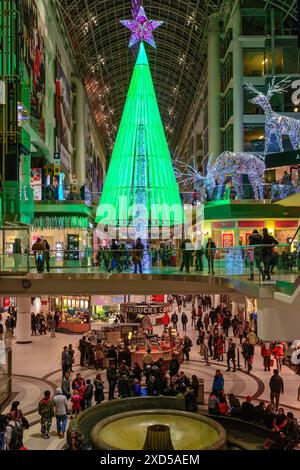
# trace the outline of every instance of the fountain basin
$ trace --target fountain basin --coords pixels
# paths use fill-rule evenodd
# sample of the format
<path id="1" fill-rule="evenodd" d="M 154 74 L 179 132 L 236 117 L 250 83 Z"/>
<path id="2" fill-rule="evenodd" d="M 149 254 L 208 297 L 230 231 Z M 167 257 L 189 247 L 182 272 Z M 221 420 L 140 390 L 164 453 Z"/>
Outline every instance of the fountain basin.
<path id="1" fill-rule="evenodd" d="M 192 413 L 174 410 L 157 410 L 142 410 L 122 413 L 106 418 L 94 426 L 91 432 L 91 440 L 93 449 L 110 450 L 142 450 L 145 443 L 148 427 L 155 425 L 165 425 L 170 428 L 171 438 L 175 450 L 211 450 L 224 449 L 226 446 L 226 433 L 223 427 L 218 423 L 207 417 Z"/>

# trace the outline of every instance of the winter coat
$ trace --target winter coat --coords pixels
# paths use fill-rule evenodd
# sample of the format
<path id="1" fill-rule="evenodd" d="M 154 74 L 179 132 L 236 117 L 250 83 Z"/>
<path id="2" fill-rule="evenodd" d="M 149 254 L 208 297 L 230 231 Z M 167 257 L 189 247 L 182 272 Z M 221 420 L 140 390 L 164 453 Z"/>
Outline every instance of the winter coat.
<path id="1" fill-rule="evenodd" d="M 220 392 L 218 391 L 224 390 L 224 379 L 223 375 L 215 375 L 214 377 L 212 390 L 215 392 Z"/>
<path id="2" fill-rule="evenodd" d="M 51 419 L 54 415 L 54 408 L 55 408 L 53 400 L 49 398 L 50 399 L 43 399 L 39 402 L 38 409 L 38 413 L 39 413 L 41 417 Z"/>
<path id="3" fill-rule="evenodd" d="M 67 400 L 66 396 L 61 393 L 57 393 L 53 398 L 53 400 L 55 407 L 55 415 L 58 416 L 66 415 L 67 413 Z"/>
<path id="4" fill-rule="evenodd" d="M 270 380 L 269 384 L 271 392 L 276 393 L 283 393 L 284 391 L 284 386 L 282 378 L 278 375 L 273 375 Z"/>
<path id="5" fill-rule="evenodd" d="M 72 405 L 72 410 L 77 411 L 77 410 L 81 410 L 81 406 L 80 401 L 81 403 L 81 399 L 80 395 L 72 395 L 71 399 Z"/>

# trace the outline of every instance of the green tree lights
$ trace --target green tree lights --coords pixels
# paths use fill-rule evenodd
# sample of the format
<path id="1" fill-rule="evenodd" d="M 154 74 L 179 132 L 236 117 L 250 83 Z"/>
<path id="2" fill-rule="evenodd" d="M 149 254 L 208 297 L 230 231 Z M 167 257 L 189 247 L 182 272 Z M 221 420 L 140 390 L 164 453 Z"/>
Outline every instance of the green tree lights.
<path id="1" fill-rule="evenodd" d="M 140 214 L 147 215 L 147 220 L 153 227 L 182 224 L 184 217 L 183 209 L 169 151 L 157 102 L 147 56 L 143 42 L 141 42 L 122 117 L 101 198 L 97 211 L 96 222 L 117 226 L 127 226 Z"/>

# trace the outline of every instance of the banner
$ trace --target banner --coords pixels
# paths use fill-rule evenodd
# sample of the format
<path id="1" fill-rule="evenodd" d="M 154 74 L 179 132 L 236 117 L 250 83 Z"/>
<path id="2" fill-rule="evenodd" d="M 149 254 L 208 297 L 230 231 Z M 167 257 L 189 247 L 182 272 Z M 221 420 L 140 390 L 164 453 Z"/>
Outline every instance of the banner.
<path id="1" fill-rule="evenodd" d="M 56 104 L 55 108 L 56 114 L 56 122 L 57 150 L 61 155 L 61 163 L 69 173 L 71 170 L 71 159 L 70 155 L 72 150 L 71 139 L 71 87 L 67 79 L 63 69 L 58 59 L 56 59 Z"/>
<path id="2" fill-rule="evenodd" d="M 23 29 L 21 33 L 20 48 L 20 56 L 22 65 L 23 79 L 26 84 L 29 91 L 30 111 L 29 109 L 30 121 L 30 125 L 43 140 L 45 139 L 45 121 L 44 117 L 45 95 L 45 28 L 38 11 L 36 4 L 34 0 L 21 0 L 23 15 Z M 27 108 L 27 103 L 23 103 L 23 105 Z"/>

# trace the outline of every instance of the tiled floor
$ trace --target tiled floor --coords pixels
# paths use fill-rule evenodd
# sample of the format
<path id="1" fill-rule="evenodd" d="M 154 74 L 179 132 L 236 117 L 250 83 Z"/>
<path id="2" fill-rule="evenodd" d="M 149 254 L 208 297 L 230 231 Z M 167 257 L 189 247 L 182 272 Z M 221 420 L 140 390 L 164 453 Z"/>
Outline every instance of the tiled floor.
<path id="1" fill-rule="evenodd" d="M 25 345 L 13 344 L 13 369 L 14 373 L 13 390 L 13 399 L 18 399 L 31 424 L 29 430 L 25 432 L 25 445 L 31 449 L 55 449 L 63 447 L 63 441 L 58 439 L 53 432 L 49 440 L 41 440 L 40 433 L 39 415 L 36 411 L 38 403 L 46 389 L 52 392 L 61 384 L 61 374 L 60 359 L 63 346 L 72 343 L 75 350 L 75 363 L 78 364 L 79 354 L 77 348 L 80 336 L 59 334 L 53 340 L 48 333 L 47 336 L 35 336 L 31 344 Z M 199 348 L 196 344 L 197 335 L 189 317 L 189 322 L 187 326 L 187 334 L 193 339 L 193 346 L 189 362 L 183 362 L 181 368 L 190 377 L 193 373 L 204 379 L 206 401 L 211 388 L 216 368 L 220 368 L 225 377 L 225 393 L 233 392 L 243 399 L 249 394 L 256 399 L 269 400 L 269 380 L 272 372 L 264 372 L 259 348 L 256 349 L 252 373 L 249 375 L 242 370 L 235 373 L 226 371 L 227 365 L 225 361 L 220 363 L 213 361 L 210 366 L 206 365 L 199 353 Z M 287 411 L 291 410 L 300 420 L 300 402 L 296 400 L 300 383 L 300 376 L 295 374 L 290 368 L 283 366 L 281 374 L 284 380 L 285 392 L 281 399 L 281 403 Z M 84 377 L 93 379 L 97 373 L 93 370 L 83 369 L 76 365 L 74 369 L 74 374 L 79 370 Z M 102 375 L 106 383 L 106 375 L 104 370 Z M 189 316 L 191 307 L 185 309 Z M 55 424 L 53 420 L 52 431 L 55 431 Z M 181 332 L 181 323 L 178 328 Z M 243 361 L 240 362 L 243 368 Z"/>

